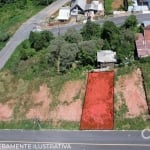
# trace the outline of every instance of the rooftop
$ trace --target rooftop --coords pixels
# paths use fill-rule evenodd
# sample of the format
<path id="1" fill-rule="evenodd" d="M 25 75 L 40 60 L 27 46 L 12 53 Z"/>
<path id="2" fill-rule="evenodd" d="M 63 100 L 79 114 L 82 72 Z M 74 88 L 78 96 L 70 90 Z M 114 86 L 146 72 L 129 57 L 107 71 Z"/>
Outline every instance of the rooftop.
<path id="1" fill-rule="evenodd" d="M 146 40 L 141 32 L 140 34 L 139 32 L 138 36 L 138 40 L 137 38 L 136 43 L 137 53 L 139 58 L 144 57 L 150 56 L 150 40 Z"/>
<path id="2" fill-rule="evenodd" d="M 70 8 L 68 7 L 62 7 L 61 9 L 60 7 L 58 18 L 56 19 L 61 20 L 68 20 L 70 17 Z"/>
<path id="3" fill-rule="evenodd" d="M 101 63 L 110 62 L 115 62 L 113 63 L 117 62 L 116 57 L 115 59 L 116 55 L 116 52 L 109 50 L 104 50 L 97 52 L 97 62 L 103 62 Z"/>

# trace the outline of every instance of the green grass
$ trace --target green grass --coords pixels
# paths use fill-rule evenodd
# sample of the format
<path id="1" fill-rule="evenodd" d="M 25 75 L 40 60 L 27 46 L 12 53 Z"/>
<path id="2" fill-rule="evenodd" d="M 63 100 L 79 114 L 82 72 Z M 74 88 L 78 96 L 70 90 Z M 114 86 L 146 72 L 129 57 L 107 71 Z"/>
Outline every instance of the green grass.
<path id="1" fill-rule="evenodd" d="M 112 7 L 111 7 L 113 0 L 105 0 L 104 3 L 105 11 L 106 15 L 109 14 L 113 13 L 112 12 Z"/>
<path id="2" fill-rule="evenodd" d="M 34 121 L 32 120 L 25 120 L 17 121 L 13 120 L 15 121 L 4 122 L 0 122 L 0 129 L 32 129 L 35 130 L 40 128 L 35 124 L 34 125 Z"/>
<path id="3" fill-rule="evenodd" d="M 119 119 L 115 120 L 115 129 L 120 130 L 141 130 L 146 128 L 150 128 L 150 121 L 146 121 L 141 118 L 143 117 L 137 117 L 135 118 L 129 118 Z"/>
<path id="4" fill-rule="evenodd" d="M 23 8 L 19 8 L 17 5 L 17 3 L 5 4 L 4 6 L 0 7 L 0 35 L 5 34 L 3 33 L 8 33 L 10 36 L 14 34 L 15 32 L 23 22 L 24 22 L 29 18 L 38 12 L 43 8 L 45 7 L 41 6 L 38 6 L 34 5 L 30 0 L 28 1 L 28 5 Z M 3 48 L 6 43 L 4 42 L 5 43 L 0 43 L 0 51 Z"/>
<path id="5" fill-rule="evenodd" d="M 18 129 L 33 130 L 48 129 L 61 129 L 74 130 L 78 130 L 80 126 L 80 123 L 78 122 L 64 121 L 60 121 L 57 125 L 53 125 L 53 122 L 51 121 L 46 121 L 40 122 L 40 127 L 37 122 L 33 120 L 21 120 L 19 121 L 14 121 L 4 122 L 0 122 L 0 129 Z"/>
<path id="6" fill-rule="evenodd" d="M 145 88 L 147 96 L 147 99 L 150 106 L 150 57 L 146 59 L 148 60 L 147 61 L 143 63 L 138 63 L 138 66 L 141 68 L 143 75 Z"/>

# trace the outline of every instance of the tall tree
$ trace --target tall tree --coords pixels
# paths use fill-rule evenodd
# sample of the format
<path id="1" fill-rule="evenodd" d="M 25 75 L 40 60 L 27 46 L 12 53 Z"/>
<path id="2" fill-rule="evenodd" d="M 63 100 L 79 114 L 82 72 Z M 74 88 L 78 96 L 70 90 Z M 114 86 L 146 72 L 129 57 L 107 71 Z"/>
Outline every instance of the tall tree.
<path id="1" fill-rule="evenodd" d="M 70 68 L 72 63 L 74 62 L 78 51 L 78 48 L 76 44 L 74 43 L 69 43 L 64 40 L 64 38 L 59 36 L 60 37 L 57 37 L 52 41 L 50 46 L 48 48 L 50 52 L 50 56 L 49 60 L 50 64 L 56 67 L 57 73 L 61 73 L 59 72 L 64 71 Z"/>
<path id="2" fill-rule="evenodd" d="M 92 65 L 94 66 L 96 62 L 96 55 L 97 51 L 101 49 L 103 45 L 103 41 L 101 40 L 102 41 L 98 40 L 100 41 L 94 40 L 91 40 L 87 41 L 83 41 L 79 43 L 79 47 L 78 60 L 79 60 L 81 65 L 85 66 L 88 65 Z M 97 45 L 98 43 L 98 47 Z"/>
<path id="3" fill-rule="evenodd" d="M 70 29 L 66 32 L 64 36 L 65 40 L 69 42 L 70 43 L 78 43 L 82 41 L 83 40 L 82 36 L 76 29 L 72 28 Z"/>
<path id="4" fill-rule="evenodd" d="M 131 16 L 127 17 L 125 21 L 123 26 L 126 28 L 130 28 L 133 29 L 137 27 L 138 21 L 135 15 L 129 15 Z"/>
<path id="5" fill-rule="evenodd" d="M 88 40 L 100 38 L 101 32 L 101 30 L 100 25 L 90 21 L 91 20 L 87 21 L 87 22 L 83 27 L 81 30 L 81 33 L 84 40 Z"/>
<path id="6" fill-rule="evenodd" d="M 128 9 L 128 0 L 123 0 L 124 10 L 127 11 Z"/>
<path id="7" fill-rule="evenodd" d="M 49 44 L 52 39 L 54 38 L 52 33 L 48 31 L 43 31 L 41 32 L 31 32 L 29 36 L 29 40 L 31 45 L 31 48 L 33 48 L 38 51 L 39 50 L 43 49 L 41 48 L 46 48 Z"/>

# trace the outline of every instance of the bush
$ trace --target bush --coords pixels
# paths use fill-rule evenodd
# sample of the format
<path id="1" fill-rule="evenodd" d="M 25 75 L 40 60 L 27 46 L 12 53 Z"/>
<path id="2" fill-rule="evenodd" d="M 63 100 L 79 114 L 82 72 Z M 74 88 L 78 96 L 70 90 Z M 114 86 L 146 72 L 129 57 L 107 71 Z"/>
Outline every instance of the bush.
<path id="1" fill-rule="evenodd" d="M 31 49 L 21 49 L 20 52 L 20 59 L 22 60 L 26 60 L 31 57 L 35 55 L 35 53 L 36 53 L 34 49 L 30 48 Z"/>
<path id="2" fill-rule="evenodd" d="M 8 40 L 10 37 L 11 36 L 7 33 L 3 34 L 0 36 L 0 42 L 4 42 L 8 41 Z"/>
<path id="3" fill-rule="evenodd" d="M 50 42 L 54 37 L 52 33 L 48 31 L 36 32 L 32 32 L 32 30 L 29 36 L 29 40 L 31 47 L 32 48 L 33 48 L 37 51 L 42 49 L 48 47 L 48 46 L 50 43 Z"/>

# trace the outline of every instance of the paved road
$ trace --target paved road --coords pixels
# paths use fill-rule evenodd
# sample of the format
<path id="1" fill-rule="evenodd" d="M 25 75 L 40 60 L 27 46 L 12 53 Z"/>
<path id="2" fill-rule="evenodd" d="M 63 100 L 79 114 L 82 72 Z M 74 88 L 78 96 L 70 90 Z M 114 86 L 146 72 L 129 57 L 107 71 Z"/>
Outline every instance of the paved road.
<path id="1" fill-rule="evenodd" d="M 32 30 L 36 23 L 37 24 L 38 24 L 47 17 L 54 13 L 55 11 L 65 3 L 71 1 L 69 0 L 58 0 L 40 12 L 36 15 L 34 16 L 26 22 L 18 29 L 14 35 L 8 42 L 4 48 L 0 51 L 0 69 L 2 69 L 5 64 L 18 45 L 29 36 L 30 31 Z M 127 16 L 122 16 L 124 17 L 118 17 L 106 18 L 99 21 L 97 21 L 97 23 L 102 24 L 104 21 L 109 20 L 114 22 L 118 25 L 122 24 L 124 21 L 126 17 Z M 65 33 L 68 29 L 73 27 L 77 29 L 78 30 L 82 28 L 83 24 L 79 24 L 77 25 L 68 25 L 61 27 L 60 28 L 60 34 L 61 34 Z M 136 16 L 140 23 L 141 22 L 145 20 L 150 20 L 150 14 L 140 14 Z M 49 30 L 52 31 L 56 36 L 58 33 L 58 27 L 55 27 Z"/>
<path id="2" fill-rule="evenodd" d="M 105 21 L 110 20 L 108 21 L 113 21 L 116 25 L 120 25 L 124 22 L 127 17 L 128 16 L 122 16 L 120 17 L 107 17 L 109 18 L 102 19 L 98 21 L 95 21 L 99 24 L 103 24 Z M 78 30 L 80 30 L 83 26 L 82 22 L 81 24 L 73 25 L 68 25 L 61 27 L 60 28 L 60 34 L 64 34 L 68 29 L 73 27 L 74 28 Z M 140 23 L 141 23 L 146 20 L 150 20 L 150 14 L 134 14 L 136 15 L 139 22 Z M 58 27 L 59 26 L 55 27 L 49 30 L 53 32 L 53 34 L 57 35 L 59 30 Z"/>
<path id="3" fill-rule="evenodd" d="M 146 140 L 143 139 L 141 135 L 141 131 L 52 131 L 48 130 L 44 131 L 32 131 L 12 130 L 0 130 L 0 150 L 2 144 L 52 144 L 56 143 L 63 144 L 65 143 L 71 146 L 71 150 L 149 150 L 150 148 L 150 139 Z"/>
<path id="4" fill-rule="evenodd" d="M 31 18 L 23 24 L 22 25 L 11 38 L 6 45 L 0 52 L 0 69 L 2 69 L 2 68 L 5 64 L 11 55 L 19 44 L 27 38 L 28 38 L 30 32 L 36 24 L 38 24 L 47 17 L 51 15 L 57 10 L 64 4 L 67 2 L 71 1 L 69 0 L 57 0 L 57 1 L 53 3 L 44 9 L 36 15 Z"/>

